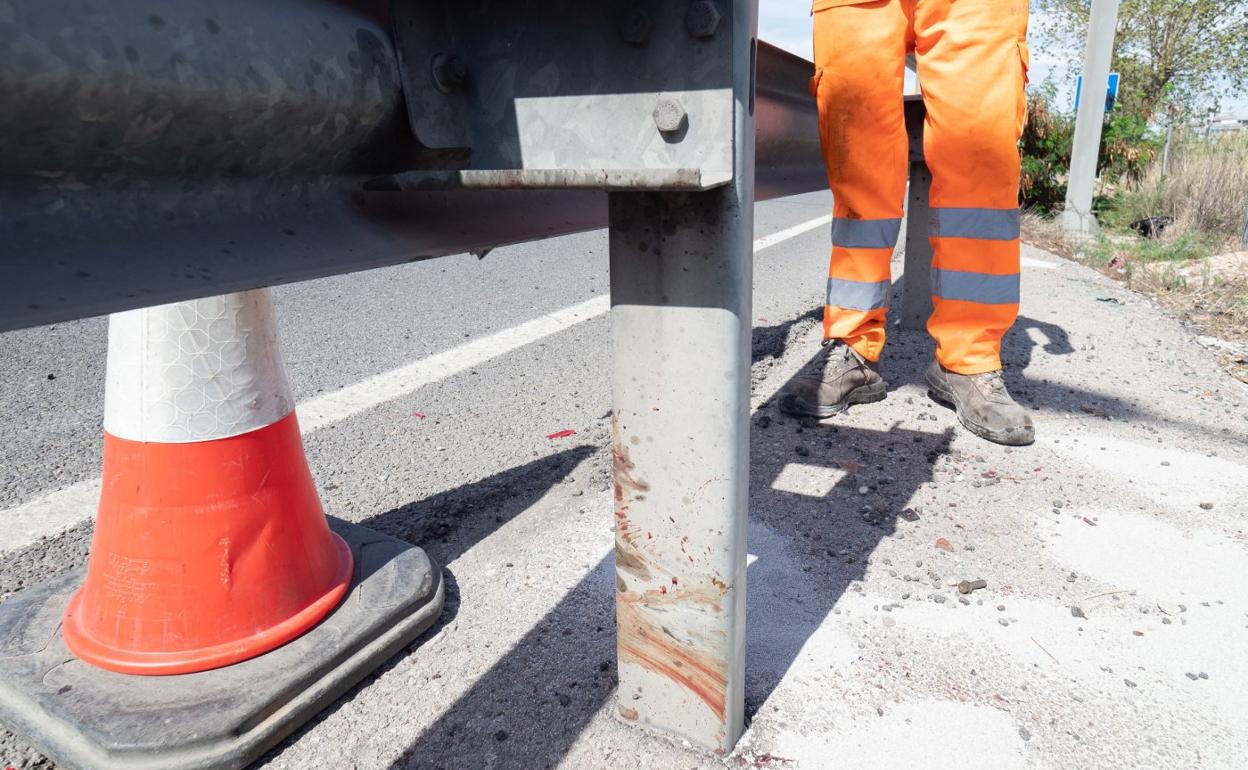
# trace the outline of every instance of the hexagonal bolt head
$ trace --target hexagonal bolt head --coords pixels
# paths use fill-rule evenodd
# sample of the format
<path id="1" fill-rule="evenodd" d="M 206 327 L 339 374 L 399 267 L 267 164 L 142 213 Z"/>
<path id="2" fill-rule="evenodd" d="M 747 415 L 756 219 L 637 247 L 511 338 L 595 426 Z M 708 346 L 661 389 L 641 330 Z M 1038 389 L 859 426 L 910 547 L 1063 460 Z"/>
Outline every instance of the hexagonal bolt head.
<path id="1" fill-rule="evenodd" d="M 715 34 L 722 16 L 713 0 L 696 0 L 689 5 L 685 18 L 685 22 L 688 33 L 696 38 L 708 38 Z"/>
<path id="2" fill-rule="evenodd" d="M 659 97 L 653 112 L 653 116 L 657 129 L 662 133 L 667 134 L 680 131 L 687 121 L 687 113 L 682 103 L 674 97 Z"/>
<path id="3" fill-rule="evenodd" d="M 454 54 L 446 53 L 438 53 L 433 58 L 431 64 L 431 73 L 436 87 L 443 93 L 449 93 L 464 82 L 467 74 L 467 69 L 464 61 Z"/>
<path id="4" fill-rule="evenodd" d="M 643 45 L 649 40 L 653 25 L 649 15 L 639 8 L 634 8 L 627 13 L 620 22 L 619 33 L 624 42 L 634 45 Z"/>

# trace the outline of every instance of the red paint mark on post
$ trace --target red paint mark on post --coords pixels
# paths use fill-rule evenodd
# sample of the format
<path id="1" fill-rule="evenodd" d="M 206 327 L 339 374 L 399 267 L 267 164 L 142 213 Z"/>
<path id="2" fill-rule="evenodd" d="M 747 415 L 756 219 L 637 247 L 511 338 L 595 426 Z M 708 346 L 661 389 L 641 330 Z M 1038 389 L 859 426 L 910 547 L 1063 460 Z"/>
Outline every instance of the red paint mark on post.
<path id="1" fill-rule="evenodd" d="M 412 411 L 411 416 L 415 417 L 422 420 L 427 418 L 427 415 L 421 412 L 417 411 Z"/>
<path id="2" fill-rule="evenodd" d="M 576 434 L 576 431 L 572 429 L 564 429 L 548 435 L 545 437 L 551 440 L 569 437 Z"/>

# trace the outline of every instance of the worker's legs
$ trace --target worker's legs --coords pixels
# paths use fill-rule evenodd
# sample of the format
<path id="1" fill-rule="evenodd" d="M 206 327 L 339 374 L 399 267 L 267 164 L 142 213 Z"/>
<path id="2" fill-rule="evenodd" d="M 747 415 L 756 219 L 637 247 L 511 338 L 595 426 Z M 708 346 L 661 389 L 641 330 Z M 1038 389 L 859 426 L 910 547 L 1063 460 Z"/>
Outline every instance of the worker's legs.
<path id="1" fill-rule="evenodd" d="M 1000 340 L 1017 317 L 1019 298 L 1019 223 L 1018 190 L 1020 163 L 1017 145 L 1025 119 L 1027 0 L 915 0 L 914 29 L 919 78 L 927 111 L 924 140 L 925 159 L 932 173 L 930 235 L 933 246 L 932 286 L 934 310 L 927 327 L 937 342 L 936 358 L 924 376 L 934 398 L 955 408 L 964 427 L 989 440 L 1014 446 L 1034 441 L 1034 427 L 1029 415 L 1010 397 L 1001 374 Z"/>
<path id="2" fill-rule="evenodd" d="M 908 154 L 903 112 L 904 60 L 910 23 L 907 10 L 914 0 L 870 0 L 814 12 L 814 50 L 816 70 L 810 87 L 818 102 L 820 132 L 829 181 L 834 197 L 832 247 L 824 319 L 824 338 L 842 340 L 868 361 L 878 361 L 885 339 L 885 322 L 891 281 L 890 258 L 898 236 L 903 212 Z"/>
<path id="3" fill-rule="evenodd" d="M 931 281 L 935 308 L 927 326 L 937 343 L 936 359 L 950 372 L 972 375 L 1001 369 L 1000 340 L 1017 317 L 1019 297 L 1019 216 L 1018 193 L 1020 163 L 1017 145 L 1025 118 L 1027 0 L 916 0 L 914 30 L 919 77 L 927 112 L 924 139 L 925 159 L 932 173 L 930 234 L 934 252 Z"/>

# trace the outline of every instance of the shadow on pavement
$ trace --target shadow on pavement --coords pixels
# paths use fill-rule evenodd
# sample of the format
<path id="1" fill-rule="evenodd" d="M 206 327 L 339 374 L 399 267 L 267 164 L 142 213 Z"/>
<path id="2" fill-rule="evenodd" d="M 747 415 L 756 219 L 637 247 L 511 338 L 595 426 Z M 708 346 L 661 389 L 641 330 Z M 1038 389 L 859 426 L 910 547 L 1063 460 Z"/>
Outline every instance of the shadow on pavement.
<path id="1" fill-rule="evenodd" d="M 933 465 L 948 450 L 957 429 L 944 421 L 928 430 L 895 427 L 885 430 L 784 417 L 767 401 L 752 420 L 751 553 L 755 558 L 748 570 L 746 714 L 751 719 L 780 684 L 841 597 L 864 578 L 869 556 L 886 537 L 905 537 L 909 521 L 928 514 L 910 506 L 919 488 L 934 479 Z M 443 714 L 416 736 L 390 768 L 554 768 L 566 757 L 591 721 L 611 703 L 615 687 L 614 556 L 609 552 Z M 448 564 L 502 524 L 523 513 L 600 449 L 584 445 L 510 470 L 480 482 L 408 504 L 361 523 L 421 544 L 438 564 Z M 1050 355 L 1069 355 L 1075 352 L 1063 328 L 1024 317 L 1007 337 L 1004 350 L 1012 382 L 1030 405 L 1053 408 L 1046 400 L 1069 406 L 1089 393 L 1031 381 L 1024 372 L 1037 346 L 1027 329 L 1037 329 Z M 893 386 L 920 382 L 933 348 L 926 332 L 893 331 L 884 370 Z M 797 322 L 818 319 L 817 311 L 787 323 L 755 331 L 754 358 L 782 355 Z M 1141 415 L 1131 404 L 1101 396 L 1096 403 L 1125 415 Z M 922 595 L 932 590 L 927 579 L 916 574 L 912 591 Z M 368 679 L 373 680 L 402 661 L 398 656 Z M 447 623 L 458 601 L 448 594 Z M 888 409 L 888 402 L 870 408 Z"/>
<path id="2" fill-rule="evenodd" d="M 948 446 L 952 432 L 882 431 L 777 420 L 765 409 L 753 430 L 751 507 L 756 529 L 760 521 L 769 531 L 748 572 L 750 618 L 747 628 L 747 715 L 752 715 L 782 679 L 809 637 L 818 629 L 841 595 L 865 573 L 866 557 L 883 538 L 895 532 L 902 509 L 920 484 L 932 477 L 931 465 Z M 609 552 L 533 627 L 392 763 L 391 770 L 422 768 L 554 768 L 564 759 L 591 720 L 609 703 L 616 685 L 614 615 L 614 559 Z M 840 478 L 821 494 L 796 494 L 775 488 L 774 482 L 792 458 L 797 445 L 807 448 L 800 462 L 823 466 Z M 792 560 L 799 566 L 783 579 L 817 582 L 817 604 L 804 603 L 800 611 L 773 611 L 774 565 Z M 465 550 L 456 538 L 472 529 L 464 527 L 451 534 L 447 547 L 451 553 Z M 872 487 L 871 510 L 864 512 L 860 485 Z M 504 494 L 497 501 L 508 508 L 504 520 L 516 514 Z"/>
<path id="3" fill-rule="evenodd" d="M 362 520 L 359 524 L 420 545 L 436 565 L 448 565 L 478 542 L 532 506 L 554 487 L 570 476 L 575 469 L 600 449 L 588 444 L 574 447 L 501 472 L 476 482 L 409 503 L 393 510 Z"/>
<path id="4" fill-rule="evenodd" d="M 376 669 L 337 700 L 264 755 L 255 765 L 262 766 L 327 718 L 382 676 L 400 664 L 407 655 L 456 619 L 460 604 L 458 585 L 454 575 L 446 566 L 496 529 L 532 506 L 599 450 L 591 445 L 581 445 L 507 470 L 479 481 L 422 499 L 360 521 L 363 526 L 419 545 L 442 570 L 445 594 L 444 610 L 436 623 L 403 651 Z M 481 754 L 470 752 L 466 756 L 479 758 Z M 417 763 L 411 767 L 431 766 Z"/>
<path id="5" fill-rule="evenodd" d="M 899 428 L 877 430 L 840 424 L 836 418 L 820 421 L 788 417 L 774 407 L 774 396 L 760 406 L 751 430 L 751 536 L 762 534 L 759 524 L 786 543 L 774 544 L 771 537 L 755 538 L 749 549 L 757 558 L 750 567 L 746 672 L 746 716 L 750 720 L 783 679 L 812 635 L 820 628 L 843 594 L 865 576 L 868 557 L 885 537 L 902 535 L 906 517 L 922 515 L 906 507 L 922 485 L 934 478 L 932 468 L 938 457 L 948 451 L 954 429 L 925 431 Z M 901 357 L 924 364 L 931 351 L 902 350 Z M 785 574 L 768 560 L 795 560 Z M 888 409 L 888 401 L 865 408 Z M 777 583 L 801 581 L 800 588 Z M 890 359 L 900 346 L 889 344 Z"/>

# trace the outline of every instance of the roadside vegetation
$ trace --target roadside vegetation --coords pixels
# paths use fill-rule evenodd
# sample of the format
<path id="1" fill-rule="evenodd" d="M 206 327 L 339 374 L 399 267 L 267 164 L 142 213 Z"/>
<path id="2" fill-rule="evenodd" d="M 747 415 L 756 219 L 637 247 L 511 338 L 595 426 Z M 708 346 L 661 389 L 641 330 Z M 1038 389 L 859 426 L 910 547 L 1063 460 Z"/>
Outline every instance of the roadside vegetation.
<path id="1" fill-rule="evenodd" d="M 1027 175 L 1024 171 L 1025 206 L 1024 238 L 1033 244 L 1077 260 L 1120 280 L 1171 310 L 1201 334 L 1216 337 L 1227 344 L 1218 351 L 1224 364 L 1239 379 L 1248 383 L 1248 247 L 1242 243 L 1248 197 L 1248 131 L 1209 137 L 1186 134 L 1173 138 L 1168 173 L 1163 173 L 1161 158 L 1151 158 L 1137 179 L 1102 172 L 1102 183 L 1096 206 L 1102 230 L 1096 238 L 1077 243 L 1068 241 L 1052 214 L 1059 210 L 1065 192 L 1064 175 L 1033 182 L 1032 190 L 1046 193 L 1051 186 L 1061 193 L 1057 202 L 1026 191 Z M 1151 149 L 1141 141 L 1141 158 Z"/>
<path id="2" fill-rule="evenodd" d="M 1098 164 L 1098 188 L 1094 206 L 1102 231 L 1096 238 L 1078 243 L 1068 242 L 1055 220 L 1064 203 L 1074 124 L 1073 111 L 1058 103 L 1055 87 L 1050 82 L 1028 91 L 1029 117 L 1022 141 L 1022 197 L 1026 211 L 1023 237 L 1038 246 L 1078 260 L 1123 281 L 1167 307 L 1219 347 L 1222 360 L 1238 378 L 1248 383 L 1248 246 L 1243 242 L 1248 211 L 1248 130 L 1211 135 L 1204 127 L 1222 98 L 1248 89 L 1248 58 L 1226 56 L 1228 50 L 1244 51 L 1248 38 L 1241 33 L 1248 21 L 1248 0 L 1122 0 L 1113 69 L 1122 73 L 1122 89 L 1115 108 L 1106 115 Z M 1082 52 L 1075 35 L 1086 23 L 1087 0 L 1035 0 L 1032 4 L 1049 11 L 1049 26 L 1039 32 L 1050 43 L 1072 43 L 1065 50 Z M 1069 75 L 1077 70 L 1077 55 L 1072 55 Z"/>

